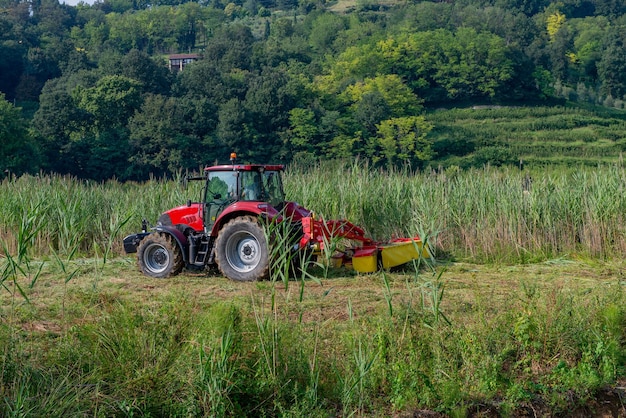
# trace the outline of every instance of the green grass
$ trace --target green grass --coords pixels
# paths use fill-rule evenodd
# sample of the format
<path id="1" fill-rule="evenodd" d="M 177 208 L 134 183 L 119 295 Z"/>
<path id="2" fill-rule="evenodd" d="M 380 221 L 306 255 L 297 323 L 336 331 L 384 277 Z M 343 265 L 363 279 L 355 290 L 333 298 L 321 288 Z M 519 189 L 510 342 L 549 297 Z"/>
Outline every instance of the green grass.
<path id="1" fill-rule="evenodd" d="M 345 218 L 365 227 L 376 239 L 417 234 L 430 234 L 435 249 L 454 258 L 482 262 L 516 262 L 539 261 L 570 254 L 604 258 L 621 257 L 624 249 L 623 216 L 626 203 L 622 193 L 625 172 L 619 164 L 600 167 L 520 171 L 516 169 L 476 169 L 467 171 L 445 170 L 415 174 L 407 171 L 384 172 L 369 169 L 357 163 L 341 166 L 324 165 L 309 171 L 291 171 L 287 185 L 288 192 L 300 202 L 328 218 Z"/>
<path id="2" fill-rule="evenodd" d="M 132 257 L 120 257 L 120 237 L 138 229 L 142 216 L 154 221 L 161 210 L 186 202 L 188 192 L 177 182 L 152 180 L 144 184 L 92 183 L 61 177 L 23 177 L 0 184 L 1 241 L 0 288 L 0 416 L 387 416 L 427 409 L 451 415 L 463 415 L 486 408 L 507 416 L 529 405 L 545 414 L 558 415 L 586 405 L 604 388 L 616 385 L 626 377 L 626 310 L 622 261 L 626 250 L 624 223 L 626 172 L 621 164 L 525 171 L 487 168 L 462 171 L 452 169 L 423 172 L 374 170 L 358 162 L 324 163 L 308 168 L 289 167 L 284 180 L 288 195 L 326 218 L 346 218 L 364 227 L 376 239 L 421 234 L 444 265 L 363 275 L 341 269 L 314 268 L 302 274 L 296 284 L 279 273 L 269 282 L 236 283 L 207 272 L 187 273 L 167 281 L 140 276 Z"/>
<path id="3" fill-rule="evenodd" d="M 490 410 L 506 415 L 530 406 L 549 415 L 565 414 L 587 404 L 602 388 L 614 386 L 624 377 L 626 315 L 621 264 L 559 260 L 525 266 L 499 267 L 456 263 L 436 272 L 410 270 L 305 282 L 304 289 L 279 282 L 235 283 L 223 278 L 189 273 L 167 281 L 141 277 L 130 260 L 117 257 L 96 272 L 90 260 L 69 261 L 68 268 L 81 271 L 64 288 L 65 274 L 53 263 L 47 263 L 36 286 L 26 291 L 30 302 L 18 297 L 10 314 L 7 292 L 0 293 L 0 373 L 0 416 L 370 416 L 412 415 L 423 409 L 459 416 L 473 411 Z"/>

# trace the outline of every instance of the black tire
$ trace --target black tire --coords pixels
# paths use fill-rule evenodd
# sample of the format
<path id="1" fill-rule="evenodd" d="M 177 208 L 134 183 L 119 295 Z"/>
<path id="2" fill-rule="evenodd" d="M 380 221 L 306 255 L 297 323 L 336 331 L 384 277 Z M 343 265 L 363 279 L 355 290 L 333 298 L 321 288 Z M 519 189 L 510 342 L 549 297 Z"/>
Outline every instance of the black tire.
<path id="1" fill-rule="evenodd" d="M 263 230 L 256 220 L 249 216 L 234 218 L 222 228 L 216 240 L 215 249 L 215 258 L 221 273 L 230 279 L 237 281 L 253 281 L 266 279 L 269 274 L 269 253 L 267 241 Z"/>
<path id="2" fill-rule="evenodd" d="M 145 237 L 141 242 L 137 251 L 137 260 L 139 268 L 145 275 L 156 278 L 165 278 L 177 275 L 182 271 L 184 264 L 181 250 L 179 246 L 172 236 L 168 234 L 154 233 Z"/>

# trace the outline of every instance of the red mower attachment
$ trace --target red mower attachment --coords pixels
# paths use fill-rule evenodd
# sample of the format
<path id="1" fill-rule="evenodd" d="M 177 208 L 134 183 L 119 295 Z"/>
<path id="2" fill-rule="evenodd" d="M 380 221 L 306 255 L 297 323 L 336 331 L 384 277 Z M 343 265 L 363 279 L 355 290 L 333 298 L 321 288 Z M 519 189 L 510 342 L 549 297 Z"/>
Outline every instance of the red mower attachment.
<path id="1" fill-rule="evenodd" d="M 430 258 L 430 254 L 418 235 L 412 238 L 402 238 L 394 239 L 388 242 L 375 242 L 371 239 L 366 237 L 363 229 L 346 220 L 332 220 L 326 221 L 311 217 L 302 218 L 303 235 L 300 241 L 300 248 L 312 247 L 315 253 L 321 253 L 332 241 L 341 240 L 358 242 L 357 246 L 348 247 L 342 250 L 337 250 L 338 254 L 333 255 L 333 260 L 341 260 L 341 264 L 362 273 L 373 273 L 381 268 L 388 269 L 419 259 Z"/>

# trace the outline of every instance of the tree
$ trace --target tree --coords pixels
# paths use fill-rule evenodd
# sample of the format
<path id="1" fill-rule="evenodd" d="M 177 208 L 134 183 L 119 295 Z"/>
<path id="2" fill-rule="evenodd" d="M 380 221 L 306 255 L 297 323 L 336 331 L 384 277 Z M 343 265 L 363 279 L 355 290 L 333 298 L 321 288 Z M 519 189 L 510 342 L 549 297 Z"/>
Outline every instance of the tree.
<path id="1" fill-rule="evenodd" d="M 353 143 L 349 135 L 342 133 L 342 123 L 341 116 L 338 111 L 329 111 L 314 105 L 312 108 L 295 108 L 290 111 L 289 128 L 281 135 L 285 142 L 284 154 L 288 159 L 295 158 L 311 160 L 322 156 L 330 158 L 350 157 L 356 154 L 352 147 Z"/>
<path id="2" fill-rule="evenodd" d="M 504 39 L 507 45 L 525 47 L 529 45 L 538 34 L 540 30 L 532 19 L 514 9 L 497 7 L 481 7 L 476 4 L 472 4 L 464 6 L 455 2 L 452 19 L 456 24 L 457 28 L 462 26 L 474 29 L 477 33 L 488 32 Z"/>
<path id="3" fill-rule="evenodd" d="M 80 85 L 73 90 L 72 95 L 77 108 L 87 115 L 79 126 L 72 134 L 70 148 L 82 154 L 82 158 L 74 163 L 81 176 L 101 180 L 116 175 L 123 179 L 127 178 L 126 166 L 130 151 L 127 124 L 128 120 L 141 105 L 142 100 L 139 82 L 122 76 L 115 75 L 101 77 L 93 87 L 84 87 Z"/>
<path id="4" fill-rule="evenodd" d="M 345 19 L 333 13 L 323 13 L 316 16 L 310 24 L 311 28 L 309 39 L 310 44 L 315 51 L 322 54 L 335 51 L 333 43 L 340 33 L 347 28 Z"/>
<path id="5" fill-rule="evenodd" d="M 601 88 L 602 92 L 614 98 L 620 98 L 626 95 L 626 50 L 624 41 L 621 34 L 623 28 L 617 28 L 608 33 L 606 44 L 602 57 L 598 63 L 598 73 L 601 84 Z"/>
<path id="6" fill-rule="evenodd" d="M 398 26 L 416 32 L 430 31 L 438 29 L 446 29 L 450 30 L 454 29 L 453 22 L 454 22 L 453 11 L 454 4 L 449 2 L 420 2 L 415 4 L 411 4 L 393 11 L 394 18 L 400 22 Z"/>
<path id="7" fill-rule="evenodd" d="M 24 46 L 16 41 L 8 40 L 6 41 L 0 41 L 0 92 L 4 93 L 9 99 L 15 98 L 15 90 L 24 69 L 23 62 L 23 58 L 27 52 Z"/>
<path id="8" fill-rule="evenodd" d="M 247 116 L 241 101 L 237 99 L 231 99 L 220 106 L 218 115 L 217 136 L 225 152 L 235 152 L 242 158 L 246 159 L 253 156 L 248 145 L 251 141 L 250 133 L 247 129 Z"/>
<path id="9" fill-rule="evenodd" d="M 155 94 L 169 94 L 172 82 L 172 76 L 163 62 L 158 62 L 145 52 L 133 49 L 125 55 L 119 54 L 113 54 L 109 60 L 101 60 L 100 69 L 109 75 L 120 75 L 138 81 L 141 85 L 142 92 L 147 92 Z"/>
<path id="10" fill-rule="evenodd" d="M 244 102 L 244 107 L 247 113 L 246 117 L 248 125 L 247 131 L 251 133 L 252 141 L 249 145 L 250 152 L 254 154 L 257 159 L 265 160 L 274 158 L 281 153 L 282 144 L 279 135 L 289 127 L 289 111 L 296 106 L 297 91 L 291 89 L 289 76 L 285 68 L 274 68 L 266 67 L 259 76 L 251 78 Z"/>
<path id="11" fill-rule="evenodd" d="M 590 17 L 570 21 L 574 35 L 574 58 L 577 71 L 578 69 L 577 80 L 594 85 L 598 77 L 597 70 L 597 65 L 603 55 L 602 40 L 609 27 L 609 21 L 605 17 L 599 16 L 597 17 Z"/>
<path id="12" fill-rule="evenodd" d="M 511 10 L 518 10 L 528 16 L 533 16 L 542 11 L 546 7 L 550 4 L 549 0 L 497 0 L 496 5 L 504 9 Z"/>
<path id="13" fill-rule="evenodd" d="M 573 37 L 567 26 L 562 26 L 552 34 L 550 40 L 546 46 L 546 50 L 550 58 L 551 64 L 551 72 L 555 78 L 565 81 L 570 81 L 570 68 L 574 62 L 571 52 L 574 48 Z"/>
<path id="14" fill-rule="evenodd" d="M 127 127 L 117 126 L 104 130 L 83 132 L 79 139 L 71 143 L 70 149 L 74 148 L 73 157 L 81 157 L 74 160 L 74 166 L 71 173 L 83 178 L 88 178 L 101 181 L 115 177 L 125 180 L 133 177 L 128 162 L 130 154 L 128 131 Z"/>
<path id="15" fill-rule="evenodd" d="M 320 96 L 332 101 L 346 86 L 369 77 L 374 77 L 379 74 L 385 74 L 394 73 L 388 69 L 392 64 L 388 61 L 396 61 L 385 53 L 389 50 L 386 43 L 380 42 L 376 43 L 372 42 L 368 42 L 360 45 L 348 48 L 336 58 L 329 58 L 327 64 L 327 69 L 325 73 L 316 77 L 315 84 L 316 93 Z"/>
<path id="16" fill-rule="evenodd" d="M 5 95 L 0 92 L 0 173 L 13 173 L 20 174 L 26 172 L 34 172 L 38 170 L 39 151 L 35 145 L 28 131 L 26 122 L 21 116 L 20 109 L 15 107 L 5 99 Z"/>
<path id="17" fill-rule="evenodd" d="M 422 109 L 421 100 L 406 86 L 398 75 L 392 74 L 387 74 L 365 79 L 346 87 L 344 94 L 350 102 L 359 104 L 363 99 L 363 97 L 374 93 L 380 94 L 390 112 L 389 116 L 394 117 L 418 115 Z"/>
<path id="18" fill-rule="evenodd" d="M 378 131 L 378 135 L 370 140 L 368 147 L 369 157 L 376 163 L 380 163 L 386 161 L 388 166 L 392 166 L 400 164 L 420 164 L 429 160 L 433 157 L 432 148 L 432 141 L 427 138 L 428 134 L 432 130 L 432 125 L 425 121 L 424 117 L 420 116 L 411 116 L 386 120 L 377 125 Z"/>
<path id="19" fill-rule="evenodd" d="M 272 131 L 278 127 L 283 125 L 287 122 L 289 110 L 294 107 L 294 99 L 288 89 L 288 77 L 284 69 L 265 67 L 261 74 L 250 79 L 245 98 L 245 108 L 250 111 L 259 122 L 263 122 L 263 130 L 267 132 Z"/>
<path id="20" fill-rule="evenodd" d="M 346 86 L 367 78 L 372 78 L 382 75 L 396 75 L 419 97 L 423 97 L 428 102 L 436 102 L 482 98 L 494 98 L 507 87 L 507 82 L 515 76 L 513 63 L 509 56 L 511 51 L 502 38 L 485 32 L 479 33 L 470 28 L 459 28 L 456 33 L 441 29 L 433 31 L 405 34 L 379 41 L 349 48 L 335 60 L 330 62 L 327 74 L 317 79 L 316 84 L 318 90 L 330 99 Z"/>
<path id="21" fill-rule="evenodd" d="M 105 130 L 111 127 L 125 126 L 127 121 L 140 106 L 141 102 L 140 86 L 139 82 L 123 76 L 114 75 L 112 76 L 104 76 L 98 81 L 94 87 L 86 88 L 80 86 L 73 92 L 77 107 L 86 111 L 93 116 L 94 123 L 96 130 Z"/>
<path id="22" fill-rule="evenodd" d="M 129 161 L 133 164 L 132 177 L 145 179 L 151 173 L 158 176 L 171 175 L 181 168 L 195 168 L 199 162 L 196 158 L 201 147 L 199 139 L 190 133 L 183 109 L 176 99 L 158 95 L 148 95 L 141 108 L 129 122 L 130 135 L 129 140 L 132 150 Z"/>
<path id="23" fill-rule="evenodd" d="M 111 13 L 106 14 L 106 25 L 109 29 L 106 45 L 110 48 L 125 54 L 133 48 L 141 50 L 149 50 L 150 43 L 148 35 L 145 31 L 146 27 L 138 22 L 137 14 L 123 13 L 125 14 Z"/>
<path id="24" fill-rule="evenodd" d="M 319 132 L 315 115 L 313 111 L 309 109 L 295 108 L 289 111 L 290 128 L 287 136 L 288 138 L 288 145 L 292 150 L 291 154 L 314 154 L 314 147 L 315 139 Z"/>
<path id="25" fill-rule="evenodd" d="M 213 62 L 222 71 L 227 72 L 233 69 L 246 70 L 250 70 L 252 51 L 255 40 L 250 28 L 239 24 L 235 24 L 220 28 L 208 42 L 204 52 L 204 59 Z"/>
<path id="26" fill-rule="evenodd" d="M 74 168 L 74 161 L 84 160 L 83 155 L 72 156 L 72 152 L 77 150 L 74 143 L 77 134 L 88 121 L 89 115 L 84 111 L 78 108 L 69 90 L 71 85 L 76 82 L 80 75 L 75 73 L 74 77 L 66 77 L 48 81 L 43 88 L 40 98 L 40 105 L 33 118 L 32 129 L 34 135 L 40 143 L 45 155 L 43 168 L 47 170 L 62 173 L 72 173 Z"/>
<path id="27" fill-rule="evenodd" d="M 626 4 L 621 0 L 592 0 L 592 3 L 595 7 L 595 13 L 598 15 L 603 15 L 609 17 L 614 17 L 623 15 L 626 11 Z"/>
<path id="28" fill-rule="evenodd" d="M 554 42 L 556 35 L 566 22 L 566 18 L 564 14 L 557 10 L 553 13 L 548 15 L 546 19 L 546 29 L 548 33 L 549 38 L 551 42 Z"/>
<path id="29" fill-rule="evenodd" d="M 488 33 L 477 33 L 474 29 L 464 28 L 459 28 L 455 34 L 443 31 L 435 31 L 427 35 L 429 48 L 422 52 L 423 57 L 435 56 L 430 69 L 433 73 L 432 80 L 434 84 L 444 88 L 448 97 L 462 99 L 487 97 L 494 98 L 502 91 L 502 87 L 514 76 L 512 62 L 508 56 L 508 48 L 502 38 Z M 432 47 L 441 48 L 442 53 L 438 54 Z M 424 77 L 429 78 L 425 73 Z"/>
<path id="30" fill-rule="evenodd" d="M 217 62 L 205 58 L 189 66 L 179 75 L 173 88 L 175 95 L 197 98 L 203 98 L 217 104 L 223 103 L 234 98 L 241 100 L 245 98 L 246 90 L 248 79 L 251 76 L 249 72 L 237 70 L 233 71 L 221 69 Z"/>
<path id="31" fill-rule="evenodd" d="M 273 21 L 269 27 L 269 37 L 263 42 L 258 42 L 254 44 L 251 66 L 251 68 L 262 68 L 265 66 L 276 67 L 280 65 L 292 65 L 295 63 L 310 63 L 312 60 L 312 51 L 307 40 L 302 35 L 294 34 L 293 25 L 293 20 L 284 18 Z"/>

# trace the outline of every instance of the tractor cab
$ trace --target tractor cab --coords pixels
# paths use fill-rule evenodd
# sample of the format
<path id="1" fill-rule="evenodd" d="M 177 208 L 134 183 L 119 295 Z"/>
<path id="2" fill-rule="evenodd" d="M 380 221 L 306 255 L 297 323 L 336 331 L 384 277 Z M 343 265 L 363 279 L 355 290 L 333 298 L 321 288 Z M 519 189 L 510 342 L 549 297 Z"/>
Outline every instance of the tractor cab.
<path id="1" fill-rule="evenodd" d="M 211 232 L 219 221 L 220 216 L 233 212 L 247 212 L 251 214 L 259 214 L 267 211 L 272 212 L 280 210 L 286 201 L 281 180 L 282 165 L 223 165 L 208 167 L 204 170 L 208 173 L 206 179 L 204 224 L 206 233 Z"/>

